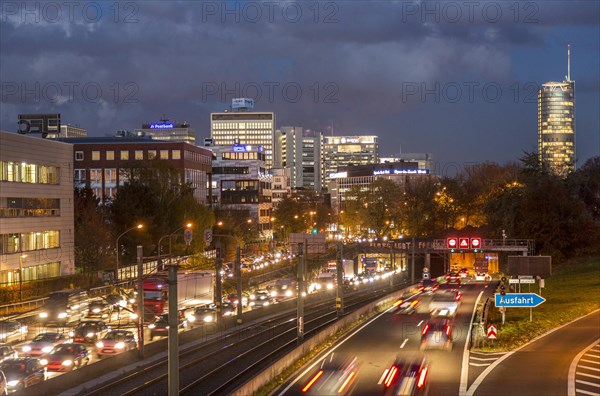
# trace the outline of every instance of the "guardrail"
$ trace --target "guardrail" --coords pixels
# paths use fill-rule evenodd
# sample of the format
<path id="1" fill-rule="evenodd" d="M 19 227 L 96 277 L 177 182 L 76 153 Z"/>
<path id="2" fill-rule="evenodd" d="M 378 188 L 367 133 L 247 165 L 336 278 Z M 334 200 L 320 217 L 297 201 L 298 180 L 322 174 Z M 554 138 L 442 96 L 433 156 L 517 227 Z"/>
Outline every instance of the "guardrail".
<path id="1" fill-rule="evenodd" d="M 48 298 L 46 297 L 40 299 L 25 301 L 21 303 L 17 303 L 2 305 L 0 307 L 0 315 L 6 316 L 17 313 L 22 313 L 23 311 L 27 311 L 35 309 L 43 305 Z"/>

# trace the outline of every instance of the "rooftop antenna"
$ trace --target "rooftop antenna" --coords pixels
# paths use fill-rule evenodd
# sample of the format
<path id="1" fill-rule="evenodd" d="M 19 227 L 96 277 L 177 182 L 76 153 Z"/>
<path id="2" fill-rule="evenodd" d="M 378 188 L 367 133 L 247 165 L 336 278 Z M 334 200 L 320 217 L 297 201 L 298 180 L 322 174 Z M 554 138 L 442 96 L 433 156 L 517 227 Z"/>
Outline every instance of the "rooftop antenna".
<path id="1" fill-rule="evenodd" d="M 570 44 L 568 44 L 568 68 L 567 81 L 571 81 L 570 74 Z"/>

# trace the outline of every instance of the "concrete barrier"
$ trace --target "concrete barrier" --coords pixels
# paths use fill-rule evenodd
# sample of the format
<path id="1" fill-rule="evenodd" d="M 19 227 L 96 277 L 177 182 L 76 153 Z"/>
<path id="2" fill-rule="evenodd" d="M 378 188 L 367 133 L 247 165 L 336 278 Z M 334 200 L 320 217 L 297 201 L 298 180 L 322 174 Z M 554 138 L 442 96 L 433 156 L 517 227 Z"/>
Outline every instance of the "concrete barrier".
<path id="1" fill-rule="evenodd" d="M 416 286 L 411 286 L 390 294 L 385 297 L 358 309 L 347 315 L 342 318 L 310 338 L 284 356 L 248 381 L 231 394 L 235 396 L 245 396 L 253 394 L 272 380 L 297 361 L 308 354 L 319 345 L 323 343 L 330 337 L 354 322 L 358 320 L 364 315 L 371 313 L 379 308 L 387 308 L 399 298 L 408 293 L 416 292 Z"/>

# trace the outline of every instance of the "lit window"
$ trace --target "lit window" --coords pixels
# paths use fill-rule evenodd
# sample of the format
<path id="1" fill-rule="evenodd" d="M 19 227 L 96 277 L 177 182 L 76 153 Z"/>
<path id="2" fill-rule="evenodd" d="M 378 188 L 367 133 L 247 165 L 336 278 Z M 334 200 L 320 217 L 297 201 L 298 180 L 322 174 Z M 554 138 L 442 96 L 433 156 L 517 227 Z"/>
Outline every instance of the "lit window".
<path id="1" fill-rule="evenodd" d="M 173 160 L 177 160 L 181 159 L 181 151 L 179 150 L 172 150 L 172 154 L 171 152 L 172 158 Z"/>
<path id="2" fill-rule="evenodd" d="M 135 153 L 135 160 L 142 160 L 144 159 L 143 152 L 142 150 L 136 150 Z"/>
<path id="3" fill-rule="evenodd" d="M 100 151 L 92 151 L 92 159 L 93 161 L 97 161 L 100 160 Z"/>
<path id="4" fill-rule="evenodd" d="M 129 160 L 129 151 L 125 150 L 122 150 L 120 153 L 120 159 L 123 160 Z"/>
<path id="5" fill-rule="evenodd" d="M 160 150 L 160 159 L 169 159 L 169 150 Z"/>
<path id="6" fill-rule="evenodd" d="M 115 155 L 114 151 L 106 151 L 106 160 L 114 160 L 115 156 Z"/>
<path id="7" fill-rule="evenodd" d="M 155 150 L 148 150 L 147 155 L 148 155 L 148 159 L 150 160 L 155 159 L 157 155 L 157 151 Z"/>

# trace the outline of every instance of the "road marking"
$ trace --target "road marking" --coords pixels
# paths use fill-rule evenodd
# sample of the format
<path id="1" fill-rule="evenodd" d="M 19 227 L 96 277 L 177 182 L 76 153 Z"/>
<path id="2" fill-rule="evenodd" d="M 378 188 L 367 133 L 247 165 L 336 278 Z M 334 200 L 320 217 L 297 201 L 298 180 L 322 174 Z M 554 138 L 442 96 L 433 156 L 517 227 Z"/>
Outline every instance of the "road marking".
<path id="1" fill-rule="evenodd" d="M 581 380 L 575 380 L 575 376 L 577 368 L 578 362 L 586 362 L 596 364 L 600 364 L 600 362 L 597 362 L 582 358 L 588 351 L 596 346 L 600 340 L 600 339 L 595 341 L 582 350 L 577 356 L 573 359 L 569 368 L 568 377 L 568 396 L 575 396 L 577 392 L 581 391 L 580 389 L 576 389 L 575 383 Z"/>
<path id="2" fill-rule="evenodd" d="M 591 357 L 596 357 L 600 358 L 600 354 L 597 354 L 588 353 L 584 354 L 584 356 Z"/>
<path id="3" fill-rule="evenodd" d="M 279 396 L 284 395 L 299 379 L 303 377 L 319 363 L 356 334 L 375 321 L 384 315 L 391 311 L 395 308 L 393 305 L 387 309 L 383 311 L 367 322 L 354 331 L 340 342 L 334 346 L 323 356 L 318 359 L 307 368 L 298 376 L 285 388 L 279 393 Z"/>
<path id="4" fill-rule="evenodd" d="M 422 325 L 421 324 L 425 321 L 421 320 L 416 326 L 418 327 Z"/>
<path id="5" fill-rule="evenodd" d="M 492 364 L 490 363 L 484 363 L 478 364 L 480 363 L 475 363 L 469 362 L 469 365 L 474 366 L 482 367 L 484 366 L 488 366 Z"/>
<path id="6" fill-rule="evenodd" d="M 381 377 L 378 382 L 378 385 L 381 385 L 389 370 L 390 369 L 385 369 Z"/>
<path id="7" fill-rule="evenodd" d="M 600 362 L 598 361 L 591 360 L 587 359 L 582 359 L 584 358 L 580 359 L 580 361 L 596 364 L 600 365 Z"/>
<path id="8" fill-rule="evenodd" d="M 576 376 L 577 375 L 585 376 L 593 378 L 600 379 L 600 376 L 589 374 L 581 372 L 576 372 Z"/>
<path id="9" fill-rule="evenodd" d="M 490 361 L 498 359 L 498 357 L 485 358 L 481 358 L 473 356 L 470 356 L 471 359 L 479 360 L 484 361 Z"/>
<path id="10" fill-rule="evenodd" d="M 600 394 L 598 393 L 591 392 L 583 390 L 577 390 L 577 393 L 582 393 L 587 395 L 596 396 L 600 396 Z"/>
<path id="11" fill-rule="evenodd" d="M 400 347 L 400 348 L 404 348 L 404 347 L 408 341 L 408 338 L 404 340 Z"/>
<path id="12" fill-rule="evenodd" d="M 459 389 L 459 395 L 463 396 L 467 393 L 468 379 L 469 357 L 469 341 L 471 338 L 472 324 L 476 313 L 477 307 L 482 295 L 483 295 L 483 291 L 481 291 L 478 296 L 474 305 L 474 306 L 470 322 L 469 323 L 469 329 L 466 337 L 465 342 L 463 353 L 463 358 L 462 362 L 461 375 Z"/>
<path id="13" fill-rule="evenodd" d="M 473 396 L 477 388 L 490 373 L 496 367 L 503 361 L 518 351 L 546 336 L 571 324 L 582 319 L 594 314 L 600 313 L 600 308 L 587 314 L 562 325 L 550 330 L 547 332 L 535 338 L 523 345 L 507 353 L 489 366 L 479 375 L 468 390 L 466 396 Z M 569 394 L 569 396 L 575 396 L 574 392 Z M 598 339 L 594 344 L 599 342 Z"/>
<path id="14" fill-rule="evenodd" d="M 575 380 L 576 383 L 580 383 L 591 386 L 595 387 L 600 388 L 600 384 L 596 383 L 594 383 L 587 381 L 579 380 Z M 579 390 L 575 390 L 578 392 L 579 392 Z"/>
<path id="15" fill-rule="evenodd" d="M 600 368 L 596 368 L 588 366 L 579 365 L 578 367 L 581 368 L 589 370 L 597 371 L 600 372 Z"/>

